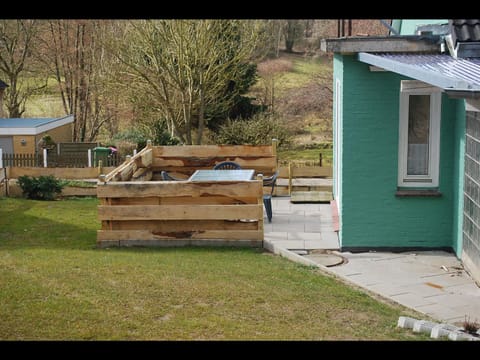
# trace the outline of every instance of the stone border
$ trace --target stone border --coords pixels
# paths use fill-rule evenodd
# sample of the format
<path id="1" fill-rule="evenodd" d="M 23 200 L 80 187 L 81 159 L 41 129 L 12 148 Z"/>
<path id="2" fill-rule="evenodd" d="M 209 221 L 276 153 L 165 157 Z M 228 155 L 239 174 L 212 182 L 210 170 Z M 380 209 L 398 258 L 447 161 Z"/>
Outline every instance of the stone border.
<path id="1" fill-rule="evenodd" d="M 442 323 L 437 323 L 429 321 L 423 320 L 418 320 L 410 317 L 400 316 L 397 325 L 397 327 L 408 329 L 412 329 L 414 333 L 415 332 L 421 332 L 429 334 L 431 338 L 437 339 L 446 338 L 453 341 L 480 341 L 480 329 L 477 333 L 477 336 L 464 332 L 464 329 L 450 324 Z"/>

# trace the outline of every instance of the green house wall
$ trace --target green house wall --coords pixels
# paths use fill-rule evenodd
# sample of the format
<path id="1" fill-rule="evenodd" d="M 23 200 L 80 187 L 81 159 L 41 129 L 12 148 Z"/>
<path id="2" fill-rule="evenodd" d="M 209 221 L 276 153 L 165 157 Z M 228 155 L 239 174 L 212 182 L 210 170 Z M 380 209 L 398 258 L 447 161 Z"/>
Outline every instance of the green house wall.
<path id="1" fill-rule="evenodd" d="M 459 175 L 463 172 L 462 138 L 464 134 L 463 100 L 452 99 L 442 94 L 442 111 L 440 149 L 440 167 L 439 190 L 443 195 L 437 198 L 427 197 L 395 197 L 397 188 L 399 123 L 399 101 L 400 81 L 409 78 L 390 72 L 371 72 L 368 65 L 357 60 L 355 55 L 335 55 L 334 61 L 334 83 L 338 77 L 342 82 L 342 123 L 341 136 L 342 158 L 333 160 L 340 162 L 340 185 L 341 192 L 339 208 L 340 214 L 340 229 L 339 236 L 342 249 L 379 248 L 456 248 L 461 245 L 461 232 L 458 228 L 461 224 L 461 185 L 463 181 Z"/>

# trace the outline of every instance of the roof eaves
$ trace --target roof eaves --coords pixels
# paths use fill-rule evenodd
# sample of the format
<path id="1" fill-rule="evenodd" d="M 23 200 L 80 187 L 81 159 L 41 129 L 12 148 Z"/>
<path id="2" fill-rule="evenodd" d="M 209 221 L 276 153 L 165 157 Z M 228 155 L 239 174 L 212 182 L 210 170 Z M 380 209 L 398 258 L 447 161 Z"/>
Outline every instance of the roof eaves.
<path id="1" fill-rule="evenodd" d="M 375 37 L 374 36 L 366 37 L 329 38 L 321 40 L 321 51 L 327 52 L 342 53 L 378 52 L 405 53 L 439 53 L 441 49 L 442 37 L 437 35 L 403 35 L 401 36 Z"/>
<path id="2" fill-rule="evenodd" d="M 359 53 L 358 58 L 360 61 L 406 76 L 434 85 L 445 90 L 461 92 L 480 92 L 480 86 L 475 84 L 470 83 L 464 80 L 448 76 L 432 70 L 427 70 L 411 64 L 404 63 L 391 59 L 373 54 L 365 53 Z"/>

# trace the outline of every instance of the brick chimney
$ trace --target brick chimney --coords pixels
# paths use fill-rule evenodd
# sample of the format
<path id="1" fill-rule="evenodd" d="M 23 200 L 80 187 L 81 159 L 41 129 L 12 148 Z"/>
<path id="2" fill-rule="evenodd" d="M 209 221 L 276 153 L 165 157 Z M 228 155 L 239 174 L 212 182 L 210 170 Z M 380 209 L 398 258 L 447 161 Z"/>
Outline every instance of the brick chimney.
<path id="1" fill-rule="evenodd" d="M 4 91 L 7 86 L 8 88 L 8 85 L 4 82 L 1 79 L 0 81 L 0 118 L 4 118 L 5 116 L 3 109 L 3 101 Z"/>

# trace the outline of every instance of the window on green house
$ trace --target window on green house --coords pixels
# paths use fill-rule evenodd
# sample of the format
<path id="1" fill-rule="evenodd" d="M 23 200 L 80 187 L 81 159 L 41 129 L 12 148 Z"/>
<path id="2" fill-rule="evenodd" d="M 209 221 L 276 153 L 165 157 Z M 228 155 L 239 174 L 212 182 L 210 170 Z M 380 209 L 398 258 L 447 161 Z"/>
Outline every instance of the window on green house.
<path id="1" fill-rule="evenodd" d="M 438 187 L 439 167 L 441 103 L 441 89 L 419 81 L 411 80 L 401 81 L 400 104 L 399 139 L 399 158 L 398 187 L 416 187 L 420 188 L 431 187 Z"/>

